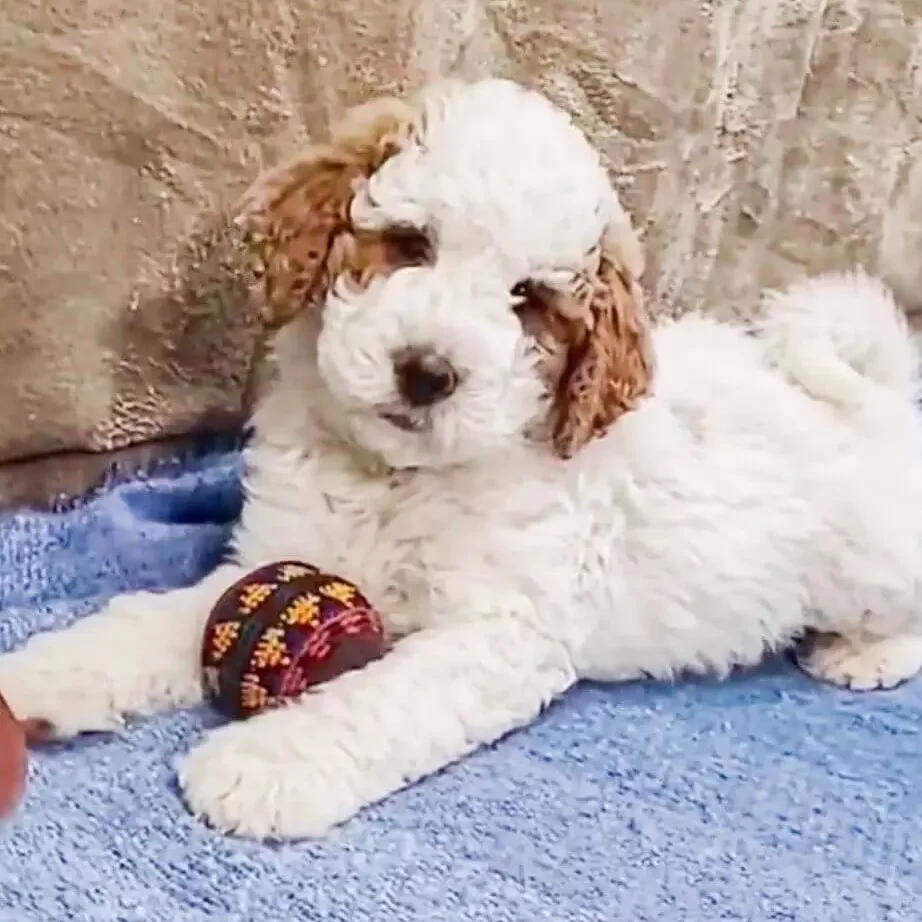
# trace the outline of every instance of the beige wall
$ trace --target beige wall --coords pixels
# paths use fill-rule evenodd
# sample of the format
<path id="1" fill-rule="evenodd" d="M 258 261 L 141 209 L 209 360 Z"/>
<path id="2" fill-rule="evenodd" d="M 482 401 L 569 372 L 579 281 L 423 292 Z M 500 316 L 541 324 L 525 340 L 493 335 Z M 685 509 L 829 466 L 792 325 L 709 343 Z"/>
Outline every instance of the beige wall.
<path id="1" fill-rule="evenodd" d="M 858 262 L 880 269 L 911 295 L 922 282 L 922 0 L 303 0 L 162 0 L 157 5 L 111 0 L 3 0 L 0 20 L 0 461 L 67 449 L 106 450 L 195 428 L 222 428 L 239 419 L 256 333 L 226 251 L 201 231 L 261 167 L 323 126 L 340 107 L 376 91 L 415 86 L 440 72 L 503 73 L 536 83 L 573 110 L 603 151 L 649 245 L 648 284 L 661 311 L 701 304 L 728 313 L 751 309 L 761 285 L 777 285 L 805 271 Z"/>

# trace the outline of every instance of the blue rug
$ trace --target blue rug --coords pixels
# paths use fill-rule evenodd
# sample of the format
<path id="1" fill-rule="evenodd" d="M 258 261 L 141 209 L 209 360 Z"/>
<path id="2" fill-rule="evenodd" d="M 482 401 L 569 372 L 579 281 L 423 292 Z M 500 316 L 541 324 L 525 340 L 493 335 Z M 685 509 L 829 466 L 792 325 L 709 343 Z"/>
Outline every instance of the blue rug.
<path id="1" fill-rule="evenodd" d="M 88 739 L 35 757 L 28 800 L 16 818 L 0 828 L 0 921 L 5 922 L 386 922 L 583 922 L 769 922 L 911 922 L 922 917 L 922 681 L 891 693 L 857 696 L 810 683 L 781 662 L 729 682 L 582 688 L 555 707 L 537 725 L 363 814 L 325 842 L 271 848 L 221 837 L 189 817 L 178 797 L 170 763 L 217 719 L 204 709 L 137 723 L 123 736 Z M 0 520 L 0 648 L 7 649 L 35 631 L 65 624 L 119 591 L 187 584 L 215 564 L 239 504 L 237 459 L 231 453 L 116 487 L 81 506 L 52 515 L 20 515 Z"/>

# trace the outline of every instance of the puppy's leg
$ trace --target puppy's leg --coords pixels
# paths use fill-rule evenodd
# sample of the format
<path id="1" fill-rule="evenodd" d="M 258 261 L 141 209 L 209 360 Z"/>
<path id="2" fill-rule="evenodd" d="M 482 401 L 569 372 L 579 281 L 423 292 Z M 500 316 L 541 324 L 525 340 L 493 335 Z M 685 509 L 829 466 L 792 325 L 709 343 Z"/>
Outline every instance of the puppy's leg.
<path id="1" fill-rule="evenodd" d="M 363 808 L 463 757 L 474 749 L 532 721 L 545 706 L 577 680 L 566 646 L 511 618 L 462 622 L 429 628 L 402 640 L 387 657 L 357 672 L 346 674 L 289 706 L 216 730 L 180 764 L 180 781 L 191 809 L 224 831 L 263 838 L 291 838 L 322 835 Z"/>
<path id="2" fill-rule="evenodd" d="M 218 596 L 245 572 L 236 566 L 224 565 L 192 587 L 164 593 L 142 592 L 115 597 L 99 612 L 81 619 L 66 629 L 34 636 L 19 650 L 0 656 L 0 689 L 17 717 L 47 723 L 50 735 L 66 739 L 80 733 L 117 729 L 127 713 L 148 713 L 169 707 L 191 705 L 201 700 L 200 653 L 204 623 Z"/>
<path id="3" fill-rule="evenodd" d="M 858 691 L 893 688 L 922 672 L 922 633 L 881 637 L 856 633 L 851 635 L 828 634 L 817 635 L 804 642 L 798 653 L 798 665 L 808 674 L 818 679 Z"/>

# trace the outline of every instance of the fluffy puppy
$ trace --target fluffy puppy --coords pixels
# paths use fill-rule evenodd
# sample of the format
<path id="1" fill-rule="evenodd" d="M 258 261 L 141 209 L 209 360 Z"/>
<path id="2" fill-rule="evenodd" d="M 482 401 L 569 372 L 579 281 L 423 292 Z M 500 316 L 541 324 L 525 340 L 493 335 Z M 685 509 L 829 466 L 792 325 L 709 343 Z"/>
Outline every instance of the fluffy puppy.
<path id="1" fill-rule="evenodd" d="M 821 679 L 858 689 L 894 686 L 922 667 L 922 433 L 910 395 L 915 360 L 903 323 L 886 289 L 861 275 L 817 279 L 771 299 L 756 334 L 695 315 L 651 330 L 642 308 L 640 248 L 597 154 L 567 115 L 537 93 L 503 80 L 442 84 L 409 101 L 379 99 L 352 112 L 328 139 L 258 179 L 240 208 L 254 258 L 255 290 L 274 335 L 275 373 L 253 420 L 255 436 L 246 456 L 246 500 L 227 562 L 189 589 L 124 596 L 65 631 L 39 636 L 0 658 L 0 687 L 20 717 L 47 720 L 60 736 L 119 728 L 124 716 L 200 702 L 199 652 L 204 619 L 223 590 L 254 567 L 296 557 L 354 579 L 383 610 L 398 641 L 392 654 L 285 707 L 214 731 L 180 762 L 179 777 L 190 808 L 223 830 L 264 837 L 318 836 L 371 804 L 530 721 L 580 679 L 671 678 L 684 671 L 726 673 L 811 634 L 816 638 L 800 651 L 804 668 Z"/>

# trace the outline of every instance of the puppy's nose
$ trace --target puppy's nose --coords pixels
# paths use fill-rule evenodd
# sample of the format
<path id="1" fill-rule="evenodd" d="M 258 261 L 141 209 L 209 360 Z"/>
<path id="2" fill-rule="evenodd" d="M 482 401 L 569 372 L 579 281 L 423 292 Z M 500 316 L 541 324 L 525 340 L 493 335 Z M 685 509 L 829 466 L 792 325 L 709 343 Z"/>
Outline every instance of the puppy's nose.
<path id="1" fill-rule="evenodd" d="M 398 388 L 403 398 L 412 406 L 420 407 L 432 405 L 450 396 L 457 387 L 458 379 L 457 373 L 451 363 L 445 358 L 429 350 L 409 349 L 397 355 L 394 362 Z"/>

